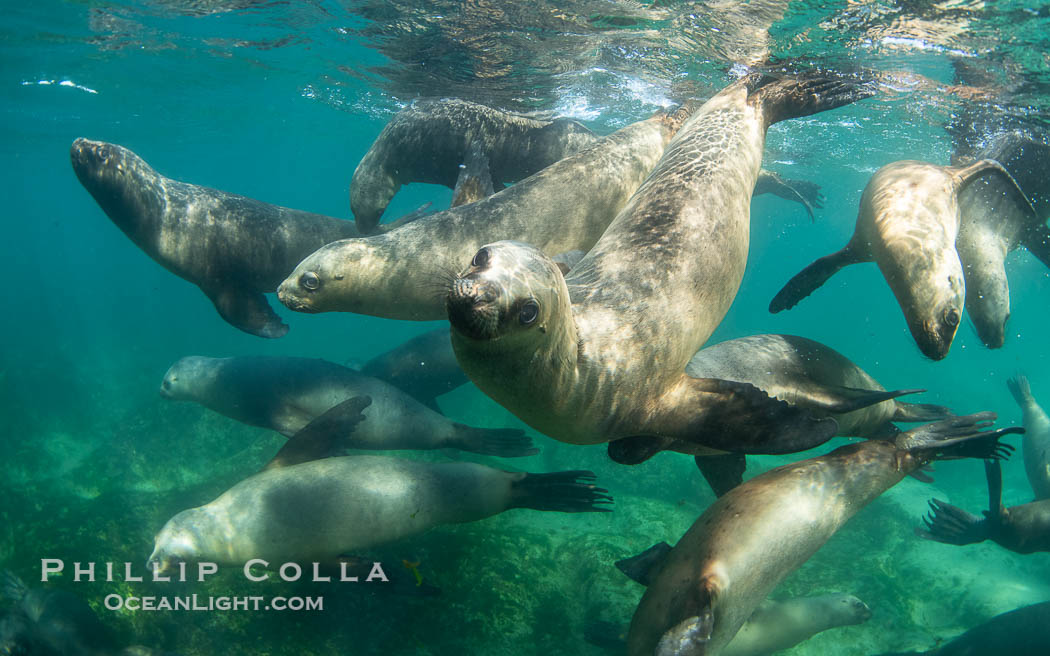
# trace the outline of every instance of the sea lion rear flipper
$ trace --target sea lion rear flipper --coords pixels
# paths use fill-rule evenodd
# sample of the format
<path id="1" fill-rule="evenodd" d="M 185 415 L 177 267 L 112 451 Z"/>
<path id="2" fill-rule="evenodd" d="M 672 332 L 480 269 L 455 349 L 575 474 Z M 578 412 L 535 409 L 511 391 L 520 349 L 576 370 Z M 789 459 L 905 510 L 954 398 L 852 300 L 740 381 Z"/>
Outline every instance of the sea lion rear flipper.
<path id="1" fill-rule="evenodd" d="M 786 200 L 797 202 L 803 205 L 809 215 L 811 222 L 815 220 L 814 207 L 823 207 L 822 196 L 819 191 L 819 185 L 807 181 L 797 180 L 788 181 L 775 172 L 761 169 L 753 192 L 753 196 L 771 193 Z"/>
<path id="2" fill-rule="evenodd" d="M 926 422 L 937 421 L 955 416 L 954 412 L 948 407 L 932 404 L 922 404 L 898 402 L 892 421 L 903 422 L 907 423 L 912 422 Z"/>
<path id="3" fill-rule="evenodd" d="M 727 453 L 727 454 L 704 456 L 695 456 L 695 462 L 702 475 L 709 484 L 716 496 L 720 497 L 743 482 L 743 475 L 746 469 L 746 456 L 738 453 Z"/>
<path id="4" fill-rule="evenodd" d="M 931 499 L 929 503 L 930 513 L 922 518 L 926 529 L 916 527 L 915 534 L 924 539 L 960 546 L 982 542 L 989 538 L 989 529 L 986 520 L 938 499 Z"/>
<path id="5" fill-rule="evenodd" d="M 607 452 L 610 458 L 615 462 L 626 465 L 634 465 L 639 464 L 649 459 L 658 453 L 669 448 L 675 441 L 669 438 L 650 436 L 631 436 L 610 441 L 607 445 Z"/>
<path id="6" fill-rule="evenodd" d="M 776 313 L 791 308 L 825 283 L 830 277 L 846 266 L 864 261 L 848 246 L 835 253 L 820 258 L 809 265 L 789 280 L 787 284 L 779 291 L 769 305 L 769 312 Z"/>
<path id="7" fill-rule="evenodd" d="M 896 445 L 899 449 L 911 452 L 925 452 L 924 457 L 933 460 L 943 460 L 964 458 L 1005 459 L 1015 449 L 1011 445 L 999 443 L 999 439 L 1008 434 L 1024 434 L 1024 428 L 1016 427 L 994 430 L 986 430 L 997 417 L 994 412 L 985 412 L 965 416 L 955 417 L 912 429 L 901 434 L 896 440 Z"/>
<path id="8" fill-rule="evenodd" d="M 696 607 L 698 610 L 697 615 L 687 618 L 665 632 L 661 637 L 655 651 L 655 656 L 675 656 L 686 654 L 693 656 L 704 656 L 707 652 L 706 647 L 713 632 L 713 606 L 715 599 L 715 590 L 709 577 L 705 577 L 700 583 Z"/>
<path id="9" fill-rule="evenodd" d="M 665 542 L 661 542 L 654 545 L 637 555 L 616 561 L 615 566 L 630 579 L 647 587 L 652 582 L 663 565 L 668 554 L 673 548 Z"/>
<path id="10" fill-rule="evenodd" d="M 235 327 L 247 333 L 266 338 L 278 338 L 285 335 L 289 328 L 274 311 L 268 302 L 264 294 L 233 286 L 217 286 L 210 288 L 201 287 L 202 291 L 210 298 L 222 318 Z"/>
<path id="11" fill-rule="evenodd" d="M 460 165 L 460 171 L 454 189 L 451 207 L 455 207 L 475 202 L 483 199 L 494 194 L 494 187 L 491 175 L 488 156 L 484 153 L 484 145 L 481 141 L 476 139 L 471 144 L 466 154 L 464 163 Z"/>
<path id="12" fill-rule="evenodd" d="M 541 474 L 526 473 L 519 479 L 511 482 L 511 498 L 506 508 L 528 508 L 536 510 L 567 512 L 612 512 L 609 506 L 613 501 L 607 490 L 592 484 L 596 477 L 593 472 L 584 470 L 574 470 Z"/>
<path id="13" fill-rule="evenodd" d="M 520 429 L 499 429 L 477 428 L 458 423 L 454 423 L 455 433 L 446 446 L 460 449 L 464 451 L 503 457 L 517 457 L 530 456 L 539 453 L 539 449 L 534 446 L 531 438 Z"/>
<path id="14" fill-rule="evenodd" d="M 1029 382 L 1027 378 L 1024 374 L 1018 374 L 1007 380 L 1007 386 L 1015 400 L 1022 408 L 1032 401 L 1032 396 Z"/>
<path id="15" fill-rule="evenodd" d="M 810 115 L 844 106 L 876 94 L 872 89 L 845 80 L 825 77 L 797 77 L 775 78 L 757 73 L 745 78 L 750 92 L 748 99 L 749 104 L 759 103 L 769 126 L 777 122 Z"/>
<path id="16" fill-rule="evenodd" d="M 340 455 L 345 447 L 341 444 L 356 427 L 359 422 L 365 419 L 362 411 L 371 404 L 371 396 L 357 396 L 346 400 L 331 408 L 316 418 L 291 437 L 272 459 L 263 467 L 262 471 Z"/>
<path id="17" fill-rule="evenodd" d="M 834 418 L 817 418 L 805 409 L 771 397 L 759 388 L 747 383 L 711 378 L 688 378 L 685 382 L 694 398 L 692 404 L 679 402 L 675 409 L 675 425 L 669 428 L 682 439 L 710 448 L 725 452 L 751 454 L 782 454 L 802 451 L 818 446 L 833 437 L 839 428 Z"/>
<path id="18" fill-rule="evenodd" d="M 1050 267 L 1050 229 L 1045 225 L 1041 223 L 1040 224 L 1029 228 L 1026 232 L 1022 239 L 1022 243 L 1028 251 L 1042 262 L 1045 266 Z"/>

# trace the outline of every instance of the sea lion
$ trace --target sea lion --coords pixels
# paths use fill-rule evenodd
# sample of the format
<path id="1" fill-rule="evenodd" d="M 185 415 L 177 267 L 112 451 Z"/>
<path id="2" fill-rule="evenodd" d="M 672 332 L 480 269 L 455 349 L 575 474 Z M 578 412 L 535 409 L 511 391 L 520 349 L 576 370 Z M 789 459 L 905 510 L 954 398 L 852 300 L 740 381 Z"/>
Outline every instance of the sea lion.
<path id="1" fill-rule="evenodd" d="M 838 427 L 836 435 L 869 438 L 891 438 L 899 431 L 892 422 L 930 422 L 950 417 L 953 413 L 946 407 L 929 404 L 914 404 L 891 399 L 843 414 L 835 409 L 869 395 L 886 391 L 877 381 L 851 361 L 830 347 L 804 337 L 766 334 L 730 340 L 699 350 L 686 367 L 686 374 L 696 378 L 712 378 L 752 384 L 773 398 L 804 408 L 817 417 L 834 417 Z M 742 453 L 728 456 L 697 456 L 697 465 L 718 496 L 740 483 L 746 466 Z M 618 440 L 609 444 L 610 457 L 624 464 L 634 464 L 652 455 L 653 441 L 647 441 L 638 449 L 632 449 L 632 440 Z M 674 443 L 664 448 L 691 453 L 690 443 Z M 902 393 L 918 390 L 898 390 Z"/>
<path id="2" fill-rule="evenodd" d="M 984 176 L 960 191 L 961 220 L 956 246 L 965 271 L 966 287 L 966 304 L 970 318 L 981 341 L 990 348 L 1000 348 L 1005 340 L 1005 326 L 1010 314 L 1009 286 L 1005 266 L 1005 255 L 1023 245 L 1050 267 L 1050 233 L 1045 224 L 1050 205 L 1047 194 L 1050 189 L 1045 173 L 1050 161 L 1050 147 L 1014 132 L 996 137 L 980 154 L 981 158 L 998 161 L 1016 180 L 1016 185 L 1007 183 L 1001 176 Z M 1039 199 L 1044 213 L 1040 214 L 1034 200 L 1028 197 L 1029 192 Z"/>
<path id="3" fill-rule="evenodd" d="M 801 204 L 806 210 L 811 220 L 815 220 L 814 208 L 823 208 L 823 197 L 819 190 L 819 185 L 808 181 L 800 180 L 788 180 L 774 172 L 762 169 L 759 174 L 753 193 L 754 196 L 772 193 L 784 199 Z"/>
<path id="4" fill-rule="evenodd" d="M 239 329 L 259 337 L 278 338 L 289 330 L 269 305 L 263 293 L 276 291 L 279 282 L 302 258 L 328 242 L 360 235 L 352 222 L 278 206 L 234 194 L 176 181 L 159 174 L 135 153 L 119 145 L 82 139 L 75 140 L 71 149 L 72 166 L 82 185 L 87 189 L 110 219 L 142 250 L 164 268 L 199 287 L 211 299 L 222 318 Z M 403 226 L 403 220 L 387 227 Z"/>
<path id="5" fill-rule="evenodd" d="M 487 174 L 489 188 L 501 189 L 504 184 L 518 181 L 598 141 L 599 137 L 577 121 L 569 119 L 542 121 L 459 99 L 418 100 L 396 114 L 384 128 L 356 168 L 350 184 L 350 203 L 357 227 L 364 235 L 373 232 L 390 201 L 402 185 L 415 182 L 443 185 L 450 188 L 462 187 L 461 172 L 469 169 L 473 180 L 483 181 Z M 463 190 L 466 195 L 482 197 L 486 192 Z M 464 197 L 459 204 L 471 201 Z"/>
<path id="6" fill-rule="evenodd" d="M 456 360 L 447 328 L 429 331 L 411 339 L 398 346 L 371 359 L 361 367 L 361 373 L 383 380 L 409 395 L 427 407 L 437 412 L 441 412 L 436 402 L 436 397 L 447 393 L 470 381 Z"/>
<path id="7" fill-rule="evenodd" d="M 1024 431 L 1020 427 L 983 432 L 994 413 L 982 413 L 919 427 L 899 435 L 894 442 L 873 440 L 843 446 L 825 455 L 769 470 L 733 489 L 709 506 L 669 553 L 641 599 L 632 620 L 628 638 L 629 655 L 690 656 L 719 654 L 770 591 L 818 550 L 852 516 L 911 472 L 933 460 L 962 457 L 1002 458 L 1011 450 L 997 440 L 1005 434 Z"/>
<path id="8" fill-rule="evenodd" d="M 925 529 L 915 529 L 918 535 L 926 539 L 959 546 L 977 543 L 990 540 L 1011 551 L 1022 554 L 1038 552 L 1050 552 L 1050 499 L 1044 499 L 1018 506 L 1006 508 L 1002 505 L 1002 478 L 1001 467 L 998 462 L 986 462 L 985 466 L 989 490 L 989 510 L 984 513 L 985 517 L 981 518 L 939 499 L 932 499 L 929 503 L 931 512 L 923 518 Z"/>
<path id="9" fill-rule="evenodd" d="M 595 475 L 585 471 L 568 471 L 543 474 L 513 473 L 469 462 L 435 463 L 382 456 L 342 456 L 263 471 L 233 486 L 209 504 L 180 512 L 170 519 L 158 533 L 149 563 L 163 573 L 177 562 L 206 562 L 235 566 L 257 557 L 272 562 L 309 562 L 332 563 L 342 556 L 426 531 L 438 525 L 475 521 L 515 508 L 569 512 L 604 512 L 612 500 L 607 491 L 592 484 Z"/>
<path id="10" fill-rule="evenodd" d="M 873 615 L 866 604 L 853 595 L 834 593 L 810 597 L 802 597 L 776 601 L 768 600 L 759 605 L 722 652 L 722 656 L 766 656 L 795 646 L 817 634 L 830 629 L 864 623 Z M 586 636 L 588 641 L 620 654 L 626 651 L 627 626 L 620 630 L 614 623 L 600 622 L 588 626 Z"/>
<path id="11" fill-rule="evenodd" d="M 289 437 L 297 433 L 311 421 L 339 403 L 355 396 L 370 396 L 373 402 L 364 412 L 367 419 L 343 445 L 348 448 L 385 450 L 454 448 L 478 453 L 508 457 L 528 456 L 539 452 L 522 430 L 477 428 L 454 422 L 422 405 L 386 382 L 324 360 L 292 357 L 248 356 L 225 358 L 187 356 L 174 363 L 166 373 L 160 387 L 161 396 L 169 399 L 194 401 L 227 416 L 247 424 L 271 429 Z"/>
<path id="12" fill-rule="evenodd" d="M 560 160 L 526 179 L 483 200 L 434 214 L 396 231 L 368 238 L 339 240 L 306 257 L 279 287 L 278 296 L 287 307 L 302 312 L 345 311 L 396 319 L 432 320 L 445 318 L 443 298 L 439 291 L 444 281 L 485 242 L 508 238 L 525 240 L 551 254 L 589 249 L 656 163 L 689 110 L 687 106 L 672 114 L 661 113 L 615 132 L 578 153 Z"/>
<path id="13" fill-rule="evenodd" d="M 1007 381 L 1007 385 L 1022 411 L 1023 424 L 1026 430 L 1025 436 L 1022 442 L 1022 449 L 1026 474 L 1036 500 L 1050 499 L 1050 418 L 1033 397 L 1027 376 L 1019 374 Z"/>
<path id="14" fill-rule="evenodd" d="M 964 167 L 945 167 L 918 161 L 905 160 L 889 164 L 876 171 L 863 192 L 854 234 L 844 249 L 815 261 L 790 280 L 771 301 L 769 310 L 773 313 L 792 308 L 843 267 L 860 262 L 876 262 L 897 299 L 913 337 L 923 354 L 935 361 L 947 355 L 961 320 L 966 293 L 962 265 L 955 247 L 960 221 L 959 191 L 981 174 L 1001 175 L 1016 186 L 1009 174 L 996 162 L 985 159 Z"/>
<path id="15" fill-rule="evenodd" d="M 777 121 L 838 107 L 864 95 L 855 87 L 824 79 L 770 79 L 754 73 L 730 85 L 693 113 L 667 148 L 658 165 L 590 251 L 566 276 L 539 248 L 508 240 L 489 244 L 476 252 L 468 269 L 452 281 L 447 291 L 447 308 L 457 360 L 481 390 L 540 432 L 567 443 L 594 444 L 635 436 L 688 441 L 716 451 L 783 453 L 810 448 L 830 438 L 836 431 L 834 419 L 816 419 L 743 383 L 688 377 L 684 367 L 722 320 L 740 285 L 746 263 L 749 237 L 749 206 L 762 155 L 766 127 Z M 891 392 L 842 411 L 893 397 Z"/>
<path id="16" fill-rule="evenodd" d="M 1050 601 L 1020 608 L 998 615 L 941 646 L 925 652 L 897 652 L 881 654 L 880 656 L 978 656 L 998 654 L 1013 656 L 1045 656 L 1050 650 Z"/>

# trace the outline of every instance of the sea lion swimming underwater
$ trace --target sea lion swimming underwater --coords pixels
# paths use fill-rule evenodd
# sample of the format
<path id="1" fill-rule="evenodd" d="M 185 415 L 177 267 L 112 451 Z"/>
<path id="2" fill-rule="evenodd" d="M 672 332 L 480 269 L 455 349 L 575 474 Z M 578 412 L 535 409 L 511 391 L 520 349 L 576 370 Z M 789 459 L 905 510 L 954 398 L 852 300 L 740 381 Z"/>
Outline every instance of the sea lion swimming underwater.
<path id="1" fill-rule="evenodd" d="M 161 396 L 169 399 L 194 401 L 222 414 L 247 424 L 275 430 L 290 438 L 310 422 L 341 402 L 356 396 L 369 396 L 373 401 L 365 412 L 366 419 L 343 444 L 347 448 L 388 450 L 454 448 L 488 455 L 515 457 L 534 455 L 538 451 L 522 430 L 476 428 L 452 421 L 417 402 L 411 397 L 383 381 L 321 359 L 266 356 L 247 356 L 224 358 L 187 356 L 174 363 L 165 374 L 160 389 Z"/>
<path id="2" fill-rule="evenodd" d="M 1023 425 L 1026 431 L 1022 444 L 1022 450 L 1026 474 L 1036 500 L 1050 499 L 1050 417 L 1035 400 L 1027 377 L 1019 374 L 1007 381 L 1008 388 L 1022 410 Z"/>
<path id="3" fill-rule="evenodd" d="M 747 259 L 751 194 L 760 166 L 766 128 L 774 122 L 841 106 L 866 95 L 855 87 L 824 79 L 774 79 L 752 74 L 721 91 L 692 114 L 667 148 L 658 165 L 590 251 L 566 276 L 538 247 L 508 240 L 489 244 L 476 252 L 469 268 L 448 286 L 447 308 L 457 360 L 481 390 L 540 432 L 570 444 L 595 444 L 634 436 L 681 439 L 718 451 L 783 454 L 813 447 L 829 439 L 837 430 L 833 419 L 816 419 L 745 384 L 687 376 L 684 367 L 723 319 L 740 285 Z M 863 400 L 866 405 L 893 397 L 893 393 Z"/>
<path id="4" fill-rule="evenodd" d="M 905 160 L 891 163 L 876 171 L 863 192 L 854 234 L 842 250 L 814 261 L 790 280 L 771 301 L 769 310 L 773 313 L 792 308 L 845 266 L 862 262 L 876 262 L 900 305 L 912 335 L 922 354 L 939 361 L 947 355 L 961 320 L 966 296 L 964 273 L 956 247 L 960 221 L 959 193 L 980 175 L 999 175 L 1016 188 L 1016 183 L 998 162 L 982 160 L 964 167 L 945 167 L 918 161 Z"/>
<path id="5" fill-rule="evenodd" d="M 160 175 L 135 153 L 115 144 L 78 139 L 73 143 L 70 155 L 76 176 L 111 220 L 153 260 L 176 275 L 198 286 L 209 297 L 224 320 L 245 332 L 262 337 L 275 338 L 286 335 L 288 328 L 269 305 L 263 294 L 276 291 L 279 282 L 307 255 L 328 242 L 360 235 L 351 222 L 317 214 L 276 206 L 246 197 L 177 181 Z M 405 224 L 404 220 L 383 227 L 389 229 Z"/>
<path id="6" fill-rule="evenodd" d="M 998 615 L 940 646 L 925 652 L 903 652 L 885 653 L 878 656 L 1045 656 L 1050 650 L 1050 601 L 1048 601 L 1012 610 Z"/>
<path id="7" fill-rule="evenodd" d="M 893 441 L 872 440 L 843 446 L 825 455 L 772 469 L 734 488 L 709 506 L 667 555 L 636 609 L 627 640 L 630 656 L 712 656 L 719 654 L 754 610 L 783 579 L 809 559 L 853 515 L 913 471 L 934 460 L 966 457 L 1003 458 L 1012 448 L 997 441 L 1004 435 L 1024 431 L 1016 427 L 985 432 L 995 413 L 983 413 L 922 426 L 901 434 Z"/>

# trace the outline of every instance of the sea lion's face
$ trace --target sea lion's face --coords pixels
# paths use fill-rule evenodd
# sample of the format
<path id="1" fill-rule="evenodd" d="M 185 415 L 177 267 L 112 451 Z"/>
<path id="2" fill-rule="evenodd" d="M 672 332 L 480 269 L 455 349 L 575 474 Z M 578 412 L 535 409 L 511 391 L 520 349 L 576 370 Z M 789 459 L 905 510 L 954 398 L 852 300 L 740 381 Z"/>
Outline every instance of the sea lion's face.
<path id="1" fill-rule="evenodd" d="M 834 621 L 834 626 L 843 626 L 861 624 L 872 617 L 872 611 L 865 603 L 855 596 L 846 594 L 831 594 L 821 598 L 824 602 L 829 619 Z"/>
<path id="2" fill-rule="evenodd" d="M 367 278 L 375 256 L 366 241 L 361 239 L 346 239 L 326 245 L 305 258 L 279 286 L 277 292 L 279 300 L 289 308 L 299 312 L 314 313 L 329 311 L 341 299 L 340 311 L 357 311 L 352 305 L 353 294 L 343 294 L 342 290 L 364 289 L 369 283 Z"/>
<path id="3" fill-rule="evenodd" d="M 200 549 L 199 533 L 196 523 L 202 509 L 197 507 L 179 513 L 170 519 L 156 536 L 155 541 L 155 547 L 147 563 L 147 567 L 160 573 L 164 573 L 170 570 L 181 562 L 193 563 L 199 559 Z"/>
<path id="4" fill-rule="evenodd" d="M 894 281 L 891 286 L 905 315 L 910 330 L 922 353 L 933 360 L 941 360 L 948 354 L 962 318 L 965 299 L 965 285 L 961 266 L 953 249 L 950 258 L 936 266 L 932 266 L 907 278 Z"/>
<path id="5" fill-rule="evenodd" d="M 554 262 L 535 247 L 520 242 L 502 241 L 481 247 L 474 256 L 468 269 L 451 282 L 446 299 L 446 307 L 453 330 L 466 338 L 476 341 L 511 340 L 516 337 L 536 332 L 546 333 L 551 327 L 564 285 L 561 272 Z"/>
<path id="6" fill-rule="evenodd" d="M 118 145 L 80 138 L 73 143 L 70 153 L 73 169 L 83 186 L 88 190 L 111 219 L 122 229 L 126 231 L 134 229 L 142 218 L 155 215 L 158 208 L 150 207 L 161 197 L 153 187 L 159 178 L 150 166 L 133 152 Z"/>
<path id="7" fill-rule="evenodd" d="M 177 400 L 191 399 L 196 397 L 196 391 L 200 388 L 201 381 L 212 375 L 215 359 L 201 356 L 187 356 L 174 363 L 165 374 L 160 387 L 160 394 L 163 398 Z"/>

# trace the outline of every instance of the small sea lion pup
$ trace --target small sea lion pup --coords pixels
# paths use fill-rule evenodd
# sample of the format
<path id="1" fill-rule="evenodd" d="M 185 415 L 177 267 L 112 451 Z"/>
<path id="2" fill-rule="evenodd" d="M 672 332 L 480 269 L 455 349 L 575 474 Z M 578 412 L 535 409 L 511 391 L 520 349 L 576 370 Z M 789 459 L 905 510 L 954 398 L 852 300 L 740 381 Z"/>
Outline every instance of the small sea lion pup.
<path id="1" fill-rule="evenodd" d="M 1022 449 L 1026 474 L 1036 500 L 1050 499 L 1050 418 L 1033 397 L 1027 376 L 1019 374 L 1007 381 L 1007 385 L 1022 411 L 1023 424 L 1026 430 L 1022 445 Z"/>
<path id="2" fill-rule="evenodd" d="M 470 172 L 475 179 L 489 179 L 488 189 L 501 190 L 504 184 L 518 181 L 596 142 L 600 138 L 577 121 L 566 119 L 542 121 L 459 99 L 418 100 L 396 114 L 384 128 L 355 170 L 350 185 L 350 204 L 358 229 L 365 234 L 374 232 L 386 207 L 402 185 L 417 182 L 464 188 L 463 173 Z M 491 191 L 469 192 L 470 200 L 476 200 Z"/>
<path id="3" fill-rule="evenodd" d="M 937 648 L 922 652 L 903 652 L 885 653 L 878 656 L 989 656 L 993 655 L 1026 656 L 1045 656 L 1050 650 L 1050 601 L 1020 608 L 998 615 Z"/>
<path id="4" fill-rule="evenodd" d="M 961 222 L 956 246 L 965 272 L 966 284 L 966 308 L 980 340 L 989 348 L 999 348 L 1004 344 L 1006 323 L 1010 315 L 1010 295 L 1005 263 L 1005 255 L 1022 245 L 1045 264 L 1050 267 L 1050 232 L 1045 223 L 1050 211 L 1050 182 L 1045 173 L 1050 163 L 1050 146 L 1015 131 L 995 137 L 979 154 L 980 158 L 996 160 L 1014 177 L 1025 196 L 1021 196 L 1014 185 L 1009 184 L 1000 176 L 983 176 L 960 192 Z"/>
<path id="5" fill-rule="evenodd" d="M 1000 463 L 996 462 L 985 462 L 989 491 L 989 510 L 980 518 L 941 500 L 933 499 L 929 502 L 931 511 L 924 519 L 925 529 L 915 529 L 918 535 L 926 539 L 961 546 L 990 540 L 1011 551 L 1021 554 L 1028 554 L 1036 552 L 1050 552 L 1050 499 L 1044 499 L 1018 506 L 1006 508 L 1002 505 L 1002 476 Z"/>
<path id="6" fill-rule="evenodd" d="M 962 317 L 966 291 L 963 270 L 956 248 L 960 219 L 958 196 L 961 189 L 981 175 L 1001 176 L 1016 188 L 1016 183 L 997 162 L 982 160 L 965 167 L 947 167 L 909 160 L 891 163 L 876 171 L 863 192 L 854 235 L 842 250 L 816 260 L 791 279 L 770 303 L 769 310 L 774 313 L 793 307 L 845 266 L 862 262 L 876 262 L 897 299 L 913 337 L 924 355 L 936 361 L 947 355 Z"/>
<path id="7" fill-rule="evenodd" d="M 690 111 L 688 105 L 672 114 L 660 113 L 620 129 L 574 155 L 561 160 L 526 179 L 483 200 L 432 214 L 399 230 L 368 238 L 340 240 L 325 246 L 304 259 L 279 287 L 278 296 L 287 307 L 300 312 L 346 311 L 388 318 L 423 321 L 445 319 L 442 284 L 485 243 L 499 239 L 521 239 L 553 255 L 575 250 L 589 250 L 658 161 L 668 143 Z"/>
<path id="8" fill-rule="evenodd" d="M 927 422 L 941 420 L 953 415 L 950 409 L 939 405 L 906 403 L 893 398 L 848 412 L 839 412 L 840 408 L 853 406 L 858 400 L 885 393 L 886 389 L 866 372 L 834 349 L 810 339 L 789 335 L 765 334 L 730 340 L 699 350 L 686 367 L 686 374 L 696 378 L 713 378 L 751 384 L 774 398 L 808 410 L 816 417 L 834 417 L 838 426 L 837 436 L 890 439 L 900 432 L 892 422 Z M 718 496 L 741 482 L 746 463 L 742 454 L 730 454 L 726 456 L 697 456 L 697 465 Z M 690 444 L 682 442 L 662 444 L 653 440 L 642 441 L 634 448 L 636 440 L 626 439 L 609 443 L 610 457 L 624 464 L 633 464 L 653 454 L 654 446 L 691 453 Z M 901 390 L 895 393 L 905 393 L 919 390 Z"/>
<path id="9" fill-rule="evenodd" d="M 483 454 L 508 457 L 528 456 L 539 452 L 522 430 L 477 428 L 454 422 L 424 406 L 396 388 L 380 380 L 324 360 L 292 357 L 250 356 L 219 358 L 187 356 L 174 363 L 165 374 L 160 389 L 162 397 L 177 400 L 190 400 L 244 423 L 274 430 L 289 438 L 327 410 L 352 397 L 365 395 L 371 397 L 372 403 L 364 413 L 367 418 L 344 443 L 345 448 L 383 450 L 452 448 Z"/>
<path id="10" fill-rule="evenodd" d="M 983 413 L 922 426 L 899 435 L 894 442 L 873 440 L 843 446 L 825 455 L 769 470 L 733 489 L 709 506 L 669 553 L 648 586 L 634 614 L 628 637 L 628 652 L 633 656 L 712 656 L 719 654 L 770 591 L 818 550 L 853 515 L 913 471 L 934 460 L 964 457 L 1003 458 L 1011 448 L 998 442 L 1002 435 L 1024 431 L 1019 427 L 982 432 L 995 413 Z"/>
<path id="11" fill-rule="evenodd" d="M 271 468 L 238 483 L 209 504 L 178 513 L 166 523 L 157 536 L 149 565 L 163 572 L 179 562 L 209 562 L 236 567 L 256 557 L 272 562 L 313 562 L 334 564 L 340 557 L 424 532 L 438 525 L 476 521 L 515 508 L 567 512 L 603 512 L 612 501 L 606 490 L 593 485 L 594 475 L 586 471 L 569 471 L 541 474 L 510 472 L 468 462 L 436 463 L 381 456 L 341 456 Z"/>
<path id="12" fill-rule="evenodd" d="M 329 242 L 359 235 L 352 222 L 273 205 L 246 197 L 177 181 L 161 176 L 134 152 L 115 144 L 77 139 L 71 147 L 72 166 L 79 180 L 113 222 L 153 260 L 176 275 L 198 286 L 211 300 L 224 320 L 247 333 L 272 339 L 286 335 L 288 328 L 269 305 L 263 293 L 275 292 L 280 281 L 305 256 Z"/>
<path id="13" fill-rule="evenodd" d="M 668 147 L 658 165 L 590 251 L 566 276 L 539 248 L 513 241 L 492 242 L 475 253 L 469 268 L 451 282 L 446 298 L 456 359 L 480 389 L 537 430 L 564 442 L 591 445 L 634 436 L 689 441 L 714 450 L 748 453 L 785 453 L 811 448 L 829 439 L 837 430 L 834 419 L 813 419 L 807 412 L 772 399 L 749 384 L 687 376 L 685 366 L 723 319 L 741 283 L 748 253 L 750 200 L 761 161 L 766 129 L 771 123 L 844 105 L 863 95 L 856 87 L 825 79 L 774 79 L 753 73 L 726 88 L 693 113 Z M 888 392 L 840 409 L 844 412 L 895 396 Z"/>

